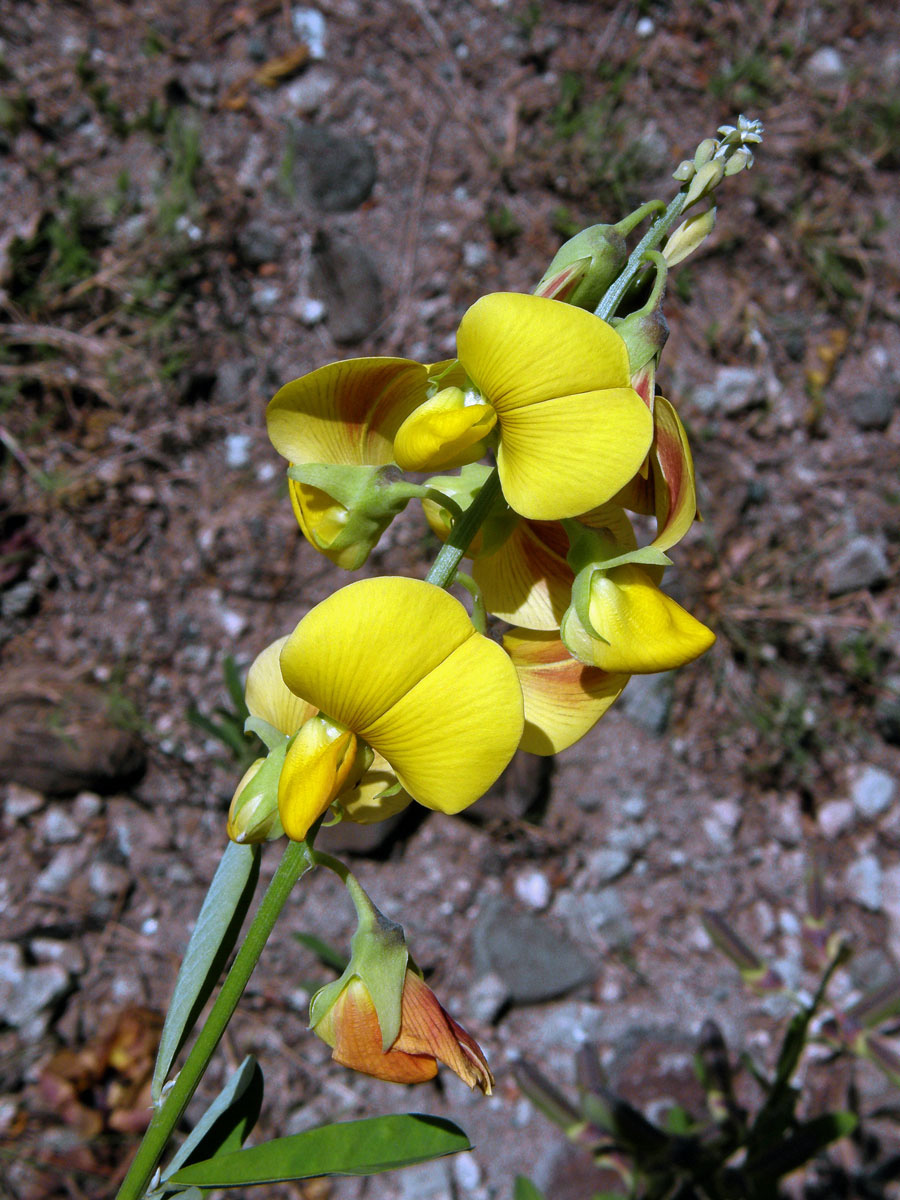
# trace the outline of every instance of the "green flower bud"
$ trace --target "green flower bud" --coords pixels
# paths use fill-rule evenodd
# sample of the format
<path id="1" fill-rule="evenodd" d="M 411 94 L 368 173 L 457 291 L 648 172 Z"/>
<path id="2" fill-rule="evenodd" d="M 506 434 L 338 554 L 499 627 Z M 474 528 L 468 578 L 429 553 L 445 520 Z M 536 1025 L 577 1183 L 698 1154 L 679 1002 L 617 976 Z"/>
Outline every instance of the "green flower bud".
<path id="1" fill-rule="evenodd" d="M 624 267 L 628 256 L 625 238 L 616 226 L 597 224 L 582 231 L 566 242 L 557 253 L 535 290 L 535 294 L 555 296 L 579 307 L 593 311 L 605 293 Z M 560 296 L 560 276 L 567 287 L 574 267 L 578 272 L 575 284 L 564 297 Z"/>

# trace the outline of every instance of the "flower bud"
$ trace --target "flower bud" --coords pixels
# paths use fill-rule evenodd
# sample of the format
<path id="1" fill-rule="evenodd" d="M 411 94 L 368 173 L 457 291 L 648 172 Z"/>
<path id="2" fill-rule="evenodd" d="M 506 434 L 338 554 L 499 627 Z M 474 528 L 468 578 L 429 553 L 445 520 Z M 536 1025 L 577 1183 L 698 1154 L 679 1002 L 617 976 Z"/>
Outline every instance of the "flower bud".
<path id="1" fill-rule="evenodd" d="M 278 811 L 278 783 L 287 748 L 286 739 L 284 744 L 271 751 L 265 759 L 257 759 L 247 770 L 238 784 L 230 805 L 226 833 L 231 840 L 241 844 L 250 844 L 276 839 L 284 834 Z"/>
<path id="2" fill-rule="evenodd" d="M 382 1035 L 374 1003 L 366 984 L 357 976 L 350 978 L 333 1002 L 317 1015 L 312 1030 L 333 1049 L 333 1060 L 344 1066 L 390 1082 L 415 1083 L 428 1081 L 436 1076 L 438 1060 L 449 1067 L 471 1088 L 477 1087 L 485 1094 L 491 1094 L 494 1079 L 482 1051 L 472 1037 L 447 1014 L 432 991 L 414 971 L 408 968 L 402 985 L 400 1032 L 387 1049 L 383 1048 Z"/>
<path id="3" fill-rule="evenodd" d="M 594 311 L 605 293 L 624 267 L 628 256 L 625 238 L 615 226 L 597 224 L 582 231 L 566 242 L 558 251 L 535 290 L 536 295 L 556 297 L 581 308 Z M 581 277 L 564 297 L 558 295 L 559 277 L 576 264 Z"/>
<path id="4" fill-rule="evenodd" d="M 685 196 L 684 209 L 695 203 L 717 187 L 725 174 L 726 163 L 723 157 L 711 160 L 699 169 L 693 177 Z"/>
<path id="5" fill-rule="evenodd" d="M 506 542 L 520 521 L 500 493 L 496 498 L 467 551 L 467 557 L 473 558 L 493 554 Z M 446 497 L 464 511 L 471 505 L 493 469 L 483 464 L 474 463 L 464 467 L 458 476 L 436 476 L 429 479 L 426 485 L 430 490 Z M 431 530 L 443 541 L 447 541 L 452 527 L 452 518 L 447 508 L 441 506 L 439 495 L 423 499 L 423 509 Z"/>
<path id="6" fill-rule="evenodd" d="M 695 251 L 712 231 L 715 225 L 716 209 L 714 207 L 689 217 L 673 231 L 663 248 L 662 253 L 669 267 L 682 261 Z"/>

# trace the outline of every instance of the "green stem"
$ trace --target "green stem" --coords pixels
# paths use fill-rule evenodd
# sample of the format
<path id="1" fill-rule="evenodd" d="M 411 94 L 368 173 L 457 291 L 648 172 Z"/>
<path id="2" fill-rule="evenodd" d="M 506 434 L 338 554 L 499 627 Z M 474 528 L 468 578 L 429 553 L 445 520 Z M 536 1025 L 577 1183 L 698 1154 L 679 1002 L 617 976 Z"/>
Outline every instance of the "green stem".
<path id="1" fill-rule="evenodd" d="M 658 246 L 674 224 L 683 210 L 686 193 L 683 189 L 674 197 L 660 218 L 654 222 L 632 252 L 623 270 L 607 291 L 595 311 L 596 315 L 607 322 L 614 315 L 629 286 L 644 262 L 644 254 Z"/>
<path id="2" fill-rule="evenodd" d="M 221 988 L 208 1018 L 189 1055 L 166 1097 L 156 1112 L 117 1195 L 117 1200 L 139 1200 L 147 1188 L 172 1132 L 192 1097 L 237 1005 L 274 925 L 297 880 L 314 865 L 310 847 L 304 842 L 289 842 L 274 876 L 258 908 L 245 939 Z"/>
<path id="3" fill-rule="evenodd" d="M 476 497 L 460 518 L 454 521 L 448 540 L 439 552 L 425 580 L 445 589 L 453 583 L 457 569 L 471 542 L 483 523 L 500 491 L 499 475 L 496 467 L 486 480 Z"/>

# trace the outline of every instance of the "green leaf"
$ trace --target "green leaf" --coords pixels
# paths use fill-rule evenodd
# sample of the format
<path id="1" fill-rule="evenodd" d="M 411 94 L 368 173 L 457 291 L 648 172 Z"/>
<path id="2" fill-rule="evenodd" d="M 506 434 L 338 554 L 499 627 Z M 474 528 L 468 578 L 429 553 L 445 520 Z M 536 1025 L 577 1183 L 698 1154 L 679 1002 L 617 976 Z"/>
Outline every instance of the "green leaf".
<path id="1" fill-rule="evenodd" d="M 199 914 L 178 975 L 162 1033 L 152 1083 L 151 1094 L 154 1104 L 158 1102 L 173 1061 L 190 1033 L 205 1003 L 212 991 L 235 944 L 256 887 L 259 873 L 259 847 L 228 842 Z"/>
<path id="2" fill-rule="evenodd" d="M 192 1162 L 239 1150 L 258 1120 L 263 1096 L 263 1075 L 258 1063 L 249 1055 L 231 1076 L 225 1086 L 200 1119 L 160 1177 L 163 1183 L 178 1170 Z"/>
<path id="3" fill-rule="evenodd" d="M 857 1126 L 857 1116 L 850 1112 L 837 1112 L 823 1115 L 799 1125 L 791 1136 L 748 1158 L 742 1167 L 742 1174 L 748 1178 L 755 1177 L 756 1182 L 763 1180 L 773 1183 L 806 1164 L 835 1140 L 851 1134 Z"/>
<path id="4" fill-rule="evenodd" d="M 344 971 L 348 962 L 347 956 L 330 944 L 312 934 L 297 932 L 292 936 L 316 956 L 323 964 L 331 967 L 340 973 Z"/>
<path id="5" fill-rule="evenodd" d="M 227 689 L 235 709 L 237 719 L 243 722 L 249 714 L 245 700 L 244 687 L 234 658 L 230 655 L 226 655 L 223 664 L 223 672 Z"/>
<path id="6" fill-rule="evenodd" d="M 471 1149 L 469 1139 L 458 1126 L 442 1118 L 421 1114 L 384 1116 L 327 1125 L 289 1137 L 275 1139 L 256 1147 L 193 1164 L 171 1177 L 167 1183 L 215 1187 L 244 1186 L 333 1175 L 366 1176 Z"/>
<path id="7" fill-rule="evenodd" d="M 544 1194 L 526 1177 L 520 1175 L 515 1178 L 513 1200 L 545 1200 Z"/>

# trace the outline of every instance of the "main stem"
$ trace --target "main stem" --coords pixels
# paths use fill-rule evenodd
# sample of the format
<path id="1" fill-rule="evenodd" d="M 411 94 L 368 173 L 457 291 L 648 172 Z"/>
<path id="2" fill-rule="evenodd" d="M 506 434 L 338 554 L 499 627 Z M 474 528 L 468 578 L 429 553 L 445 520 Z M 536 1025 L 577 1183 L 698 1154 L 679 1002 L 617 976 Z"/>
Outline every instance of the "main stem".
<path id="1" fill-rule="evenodd" d="M 443 588 L 449 587 L 453 582 L 459 565 L 475 535 L 483 523 L 500 491 L 499 475 L 496 467 L 485 481 L 481 489 L 471 504 L 454 523 L 447 541 L 438 554 L 425 580 Z"/>
<path id="2" fill-rule="evenodd" d="M 603 320 L 609 321 L 614 315 L 628 288 L 644 261 L 645 254 L 658 246 L 674 224 L 683 210 L 686 192 L 682 190 L 674 197 L 658 220 L 653 223 L 631 253 L 623 270 L 604 295 L 594 313 Z"/>
<path id="3" fill-rule="evenodd" d="M 315 864 L 306 842 L 289 842 L 274 876 L 258 908 L 246 937 L 222 986 L 206 1022 L 165 1100 L 157 1110 L 118 1193 L 117 1200 L 139 1200 L 147 1188 L 171 1134 L 192 1097 L 237 1005 L 275 923 L 297 880 Z"/>

